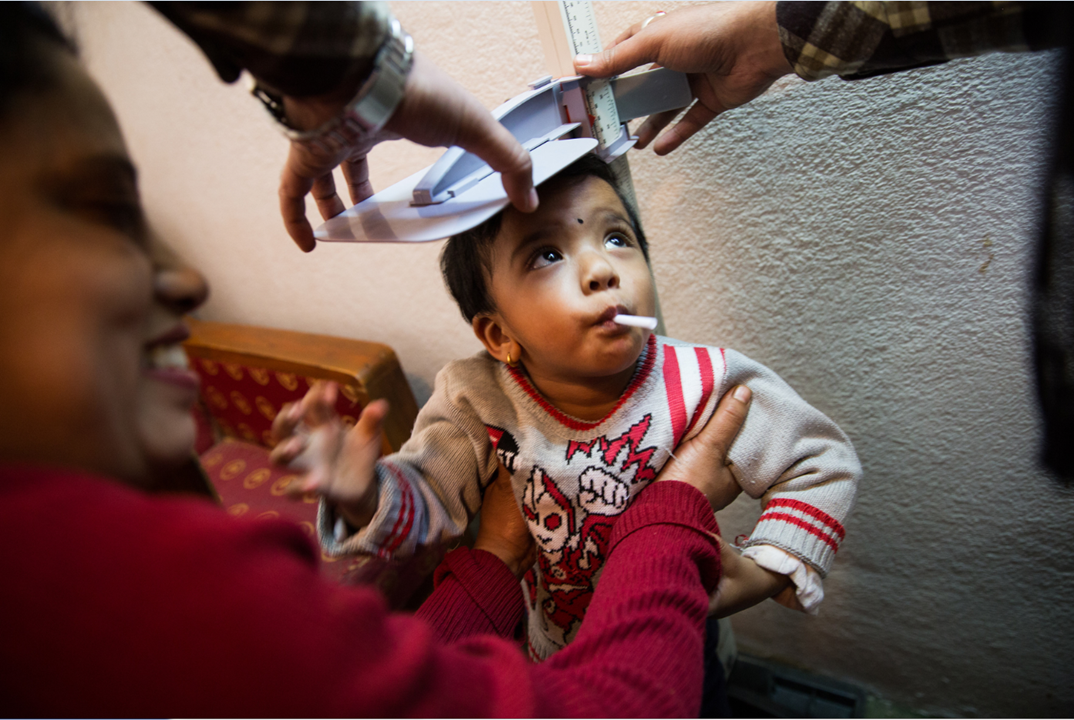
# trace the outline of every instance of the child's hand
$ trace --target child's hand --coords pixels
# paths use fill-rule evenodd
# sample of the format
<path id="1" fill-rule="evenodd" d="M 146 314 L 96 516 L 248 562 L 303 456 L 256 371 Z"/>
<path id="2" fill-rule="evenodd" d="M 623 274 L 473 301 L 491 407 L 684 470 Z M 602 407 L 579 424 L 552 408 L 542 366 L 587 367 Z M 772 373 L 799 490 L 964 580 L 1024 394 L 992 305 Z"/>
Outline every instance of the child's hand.
<path id="1" fill-rule="evenodd" d="M 302 477 L 287 490 L 292 496 L 313 491 L 334 502 L 340 514 L 352 527 L 360 528 L 368 524 L 377 508 L 378 496 L 375 469 L 380 453 L 382 439 L 381 426 L 388 409 L 387 403 L 382 400 L 373 401 L 362 412 L 355 426 L 348 430 L 334 410 L 338 387 L 334 382 L 317 382 L 299 403 L 285 405 L 273 422 L 272 435 L 278 443 L 270 455 L 272 461 L 303 473 Z"/>
<path id="2" fill-rule="evenodd" d="M 753 560 L 744 557 L 728 543 L 721 538 L 717 537 L 720 546 L 722 574 L 715 593 L 710 600 L 709 614 L 718 617 L 725 617 L 757 604 L 786 590 L 794 591 L 788 576 L 766 570 L 758 565 Z"/>

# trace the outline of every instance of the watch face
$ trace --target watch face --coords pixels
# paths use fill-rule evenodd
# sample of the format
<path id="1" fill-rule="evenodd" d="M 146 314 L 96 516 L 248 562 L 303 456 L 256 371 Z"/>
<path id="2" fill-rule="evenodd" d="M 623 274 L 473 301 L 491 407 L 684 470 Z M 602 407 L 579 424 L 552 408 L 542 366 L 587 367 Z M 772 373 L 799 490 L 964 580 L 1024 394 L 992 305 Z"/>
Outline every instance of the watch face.
<path id="1" fill-rule="evenodd" d="M 267 111 L 273 118 L 277 122 L 288 129 L 292 129 L 286 118 L 283 105 L 282 97 L 268 90 L 256 82 L 250 89 L 250 93 L 261 102 Z"/>

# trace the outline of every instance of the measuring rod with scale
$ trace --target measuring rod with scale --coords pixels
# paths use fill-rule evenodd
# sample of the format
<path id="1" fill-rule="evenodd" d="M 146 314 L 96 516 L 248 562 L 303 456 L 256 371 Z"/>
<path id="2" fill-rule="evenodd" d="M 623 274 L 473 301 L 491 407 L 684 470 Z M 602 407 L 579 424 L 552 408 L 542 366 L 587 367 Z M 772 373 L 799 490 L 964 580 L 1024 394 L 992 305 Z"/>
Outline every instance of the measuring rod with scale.
<path id="1" fill-rule="evenodd" d="M 571 69 L 564 74 L 573 75 L 573 57 L 579 54 L 599 54 L 602 50 L 592 5 L 588 0 L 564 0 L 555 3 L 558 7 L 567 38 L 567 45 L 570 49 Z M 586 104 L 590 115 L 594 118 L 593 133 L 602 148 L 608 148 L 620 139 L 622 126 L 609 80 L 593 80 L 585 89 Z"/>
<path id="2" fill-rule="evenodd" d="M 598 54 L 601 49 L 591 2 L 568 0 L 555 3 L 534 3 L 536 12 L 558 6 L 560 23 L 549 20 L 543 29 L 542 43 L 554 42 L 562 51 L 558 69 L 566 68 L 564 78 L 547 76 L 531 84 L 529 89 L 491 112 L 531 154 L 534 186 L 539 185 L 587 153 L 595 152 L 608 163 L 626 152 L 634 143 L 626 124 L 628 120 L 690 105 L 692 97 L 686 75 L 662 68 L 600 81 L 573 75 L 573 55 L 580 53 Z M 376 194 L 331 219 L 314 231 L 319 241 L 366 242 L 422 242 L 438 240 L 474 227 L 506 207 L 508 200 L 500 178 L 482 159 L 457 147 L 449 148 L 433 165 Z M 546 38 L 549 27 L 554 34 L 561 25 L 567 38 Z M 538 15 L 538 26 L 546 19 Z"/>

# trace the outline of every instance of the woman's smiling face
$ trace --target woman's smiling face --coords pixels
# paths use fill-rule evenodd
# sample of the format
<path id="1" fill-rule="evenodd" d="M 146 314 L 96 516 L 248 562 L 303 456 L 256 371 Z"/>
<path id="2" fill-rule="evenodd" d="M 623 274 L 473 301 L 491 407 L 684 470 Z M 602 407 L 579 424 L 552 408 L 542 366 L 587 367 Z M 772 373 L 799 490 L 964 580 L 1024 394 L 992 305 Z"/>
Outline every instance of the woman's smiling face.
<path id="1" fill-rule="evenodd" d="M 145 425 L 150 344 L 161 337 L 161 302 L 135 175 L 120 129 L 106 99 L 73 56 L 55 46 L 39 52 L 53 82 L 15 96 L 0 119 L 0 408 L 0 456 L 6 461 L 40 462 L 82 468 L 136 483 L 143 483 L 149 463 Z M 171 405 L 189 407 L 193 397 L 188 388 L 182 403 L 170 397 Z"/>

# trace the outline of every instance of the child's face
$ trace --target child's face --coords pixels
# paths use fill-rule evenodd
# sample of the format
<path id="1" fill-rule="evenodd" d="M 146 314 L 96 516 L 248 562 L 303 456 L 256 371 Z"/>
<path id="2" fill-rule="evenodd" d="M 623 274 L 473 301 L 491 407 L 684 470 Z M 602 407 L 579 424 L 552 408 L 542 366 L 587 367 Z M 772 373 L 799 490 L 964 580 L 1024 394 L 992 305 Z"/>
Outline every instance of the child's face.
<path id="1" fill-rule="evenodd" d="M 651 273 L 623 204 L 607 182 L 591 176 L 542 193 L 539 210 L 527 215 L 508 208 L 492 250 L 491 295 L 496 307 L 495 319 L 518 349 L 513 359 L 521 360 L 531 375 L 565 380 L 604 377 L 631 370 L 649 336 L 648 330 L 617 325 L 611 320 L 617 313 L 650 316 L 655 312 Z"/>

